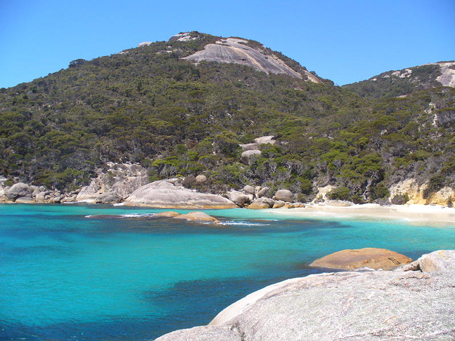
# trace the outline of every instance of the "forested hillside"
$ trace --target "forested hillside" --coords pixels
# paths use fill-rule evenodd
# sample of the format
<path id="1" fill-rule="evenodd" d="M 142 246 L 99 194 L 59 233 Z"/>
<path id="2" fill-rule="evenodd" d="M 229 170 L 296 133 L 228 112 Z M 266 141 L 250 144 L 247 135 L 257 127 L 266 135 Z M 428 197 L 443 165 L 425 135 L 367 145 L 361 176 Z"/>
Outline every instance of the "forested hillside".
<path id="1" fill-rule="evenodd" d="M 330 197 L 361 202 L 381 201 L 389 196 L 388 189 L 393 183 L 413 176 L 421 183 L 430 181 L 432 192 L 455 183 L 455 89 L 439 86 L 411 92 L 405 97 L 393 97 L 394 90 L 383 91 L 372 97 L 352 87 L 341 88 L 326 80 L 318 84 L 309 81 L 278 74 L 267 74 L 242 65 L 211 62 L 192 63 L 181 58 L 203 49 L 206 44 L 215 42 L 219 37 L 192 32 L 193 40 L 158 42 L 89 61 L 75 59 L 66 69 L 42 78 L 7 89 L 0 89 L 0 174 L 8 179 L 8 184 L 21 181 L 63 190 L 74 190 L 88 183 L 95 170 L 110 161 L 139 163 L 148 169 L 150 180 L 189 175 L 206 174 L 212 192 L 241 187 L 247 184 L 292 189 L 303 202 L 314 198 L 316 188 L 330 184 L 338 186 Z M 265 135 L 274 135 L 278 142 L 274 145 L 261 145 L 262 154 L 246 164 L 240 161 L 241 149 L 239 145 Z M 248 45 L 280 58 L 295 71 L 304 75 L 305 68 L 296 62 L 253 41 L 249 41 Z"/>

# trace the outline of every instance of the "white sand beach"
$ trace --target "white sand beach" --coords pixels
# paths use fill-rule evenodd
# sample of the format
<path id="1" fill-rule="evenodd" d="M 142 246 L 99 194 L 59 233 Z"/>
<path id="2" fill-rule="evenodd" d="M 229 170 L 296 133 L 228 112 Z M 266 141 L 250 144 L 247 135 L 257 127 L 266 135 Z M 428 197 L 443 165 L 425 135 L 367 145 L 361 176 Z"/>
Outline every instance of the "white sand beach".
<path id="1" fill-rule="evenodd" d="M 336 206 L 328 204 L 313 204 L 303 208 L 288 209 L 282 208 L 268 211 L 281 215 L 314 218 L 328 218 L 332 217 L 343 218 L 356 218 L 364 220 L 378 219 L 391 220 L 402 220 L 409 224 L 416 225 L 427 225 L 438 227 L 455 227 L 455 208 L 451 208 L 433 205 L 400 205 L 382 206 L 375 204 L 369 204 L 345 206 Z"/>

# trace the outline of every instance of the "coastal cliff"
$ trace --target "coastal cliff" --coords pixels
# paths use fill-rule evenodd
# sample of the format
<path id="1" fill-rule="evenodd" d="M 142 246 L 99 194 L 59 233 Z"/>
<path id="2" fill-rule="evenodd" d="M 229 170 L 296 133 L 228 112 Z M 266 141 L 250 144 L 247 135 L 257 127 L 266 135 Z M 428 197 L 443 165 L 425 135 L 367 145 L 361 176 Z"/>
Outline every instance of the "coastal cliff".
<path id="1" fill-rule="evenodd" d="M 369 270 L 353 272 L 327 273 L 300 278 L 290 279 L 267 287 L 249 295 L 220 312 L 209 325 L 173 332 L 157 339 L 157 341 L 194 341 L 208 340 L 229 341 L 326 340 L 364 340 L 368 339 L 383 340 L 407 340 L 411 339 L 428 340 L 451 340 L 455 338 L 455 327 L 453 318 L 455 303 L 455 250 L 443 250 L 424 255 L 416 261 L 394 271 L 373 271 Z"/>

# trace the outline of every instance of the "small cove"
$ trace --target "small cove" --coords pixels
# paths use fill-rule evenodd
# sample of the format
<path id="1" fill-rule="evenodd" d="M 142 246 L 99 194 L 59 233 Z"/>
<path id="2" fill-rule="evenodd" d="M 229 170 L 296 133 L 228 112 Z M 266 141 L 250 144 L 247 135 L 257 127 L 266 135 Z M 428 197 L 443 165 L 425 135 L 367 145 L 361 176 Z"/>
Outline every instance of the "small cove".
<path id="1" fill-rule="evenodd" d="M 222 225 L 201 224 L 169 219 L 153 219 L 153 213 L 164 211 L 142 208 L 83 205 L 0 205 L 0 340 L 41 340 L 45 339 L 68 340 L 139 340 L 152 339 L 170 331 L 208 323 L 220 310 L 251 292 L 284 279 L 318 273 L 324 270 L 308 268 L 307 264 L 317 258 L 342 249 L 369 247 L 387 248 L 414 258 L 434 250 L 455 248 L 455 228 L 447 227 L 411 226 L 402 221 L 371 219 L 366 220 L 330 217 L 323 219 L 305 219 L 291 216 L 281 217 L 267 212 L 237 209 L 204 211 L 222 220 Z"/>

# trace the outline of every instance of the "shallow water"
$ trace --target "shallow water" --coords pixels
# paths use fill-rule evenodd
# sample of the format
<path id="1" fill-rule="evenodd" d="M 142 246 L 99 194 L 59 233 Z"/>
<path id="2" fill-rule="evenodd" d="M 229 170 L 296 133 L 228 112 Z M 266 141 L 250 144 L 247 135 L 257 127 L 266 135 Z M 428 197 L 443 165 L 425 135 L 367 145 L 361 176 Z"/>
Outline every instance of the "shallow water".
<path id="1" fill-rule="evenodd" d="M 377 247 L 391 249 L 415 258 L 424 253 L 440 249 L 455 249 L 455 229 L 418 226 L 410 226 L 403 222 L 372 219 L 360 220 L 330 218 L 313 220 L 277 216 L 266 212 L 237 209 L 205 211 L 222 219 L 223 225 L 200 224 L 168 219 L 154 219 L 152 214 L 163 210 L 123 207 L 79 205 L 0 205 L 0 340 L 141 340 L 152 339 L 170 331 L 208 323 L 223 308 L 253 291 L 286 278 L 298 277 L 323 271 L 306 266 L 313 260 L 329 253 L 348 248 Z"/>

